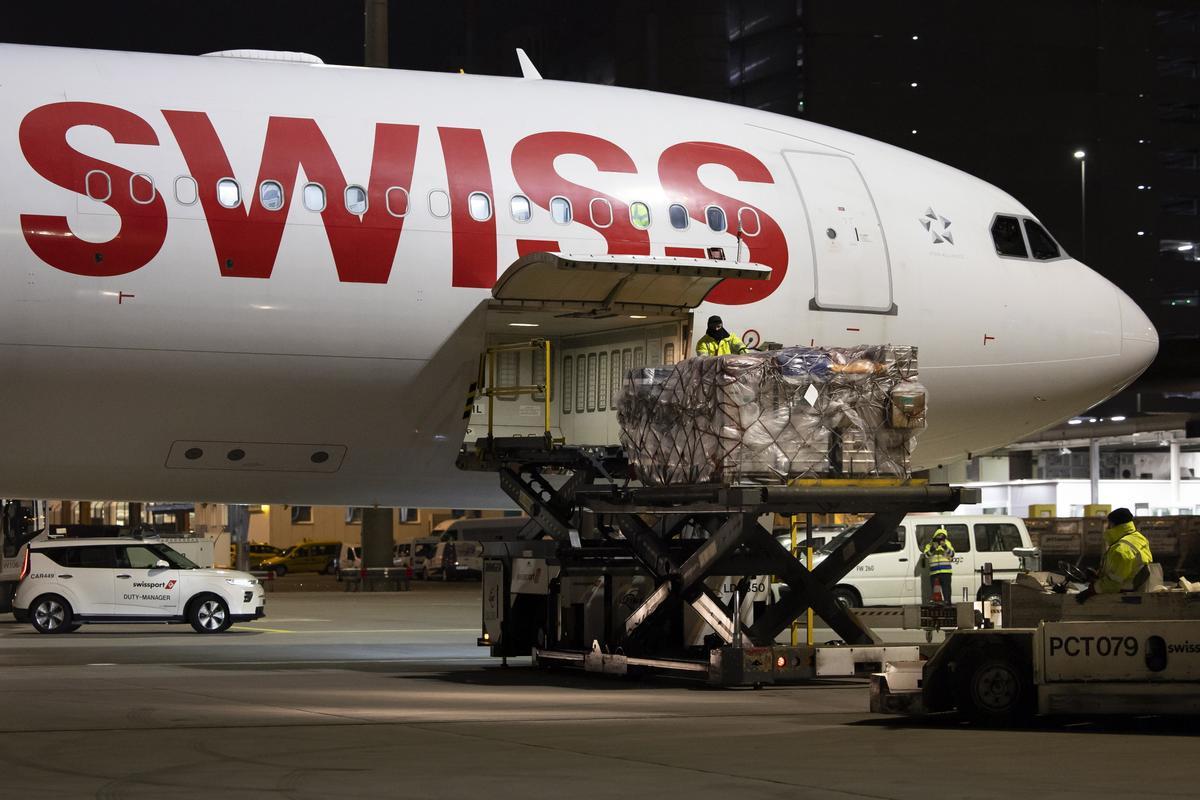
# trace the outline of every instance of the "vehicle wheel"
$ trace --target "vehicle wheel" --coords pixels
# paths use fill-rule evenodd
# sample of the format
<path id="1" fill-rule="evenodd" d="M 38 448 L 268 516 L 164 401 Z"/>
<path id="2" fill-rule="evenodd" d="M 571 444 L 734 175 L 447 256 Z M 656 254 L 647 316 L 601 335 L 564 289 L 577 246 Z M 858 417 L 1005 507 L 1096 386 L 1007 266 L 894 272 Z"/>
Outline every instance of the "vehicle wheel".
<path id="1" fill-rule="evenodd" d="M 52 594 L 38 596 L 30 606 L 30 620 L 33 627 L 40 633 L 65 633 L 73 630 L 72 625 L 73 613 L 69 603 L 60 596 Z"/>
<path id="2" fill-rule="evenodd" d="M 1003 647 L 979 647 L 966 654 L 956 665 L 953 692 L 958 711 L 973 721 L 991 725 L 1003 725 L 1029 720 L 1035 709 L 1035 699 L 1029 665 L 1021 664 L 1017 654 Z"/>
<path id="3" fill-rule="evenodd" d="M 276 565 L 273 569 L 276 578 L 281 578 L 287 574 L 288 570 L 285 565 Z"/>
<path id="4" fill-rule="evenodd" d="M 188 618 L 194 630 L 200 633 L 219 633 L 228 629 L 231 624 L 228 606 L 224 600 L 215 595 L 208 594 L 200 596 L 193 600 L 190 606 Z"/>
<path id="5" fill-rule="evenodd" d="M 857 608 L 861 607 L 861 599 L 855 589 L 845 586 L 838 586 L 833 589 L 831 593 L 836 603 L 843 609 L 850 608 Z"/>
<path id="6" fill-rule="evenodd" d="M 979 601 L 990 600 L 997 603 L 1001 601 L 1001 590 L 999 586 L 995 585 L 989 586 L 981 586 L 977 598 Z"/>

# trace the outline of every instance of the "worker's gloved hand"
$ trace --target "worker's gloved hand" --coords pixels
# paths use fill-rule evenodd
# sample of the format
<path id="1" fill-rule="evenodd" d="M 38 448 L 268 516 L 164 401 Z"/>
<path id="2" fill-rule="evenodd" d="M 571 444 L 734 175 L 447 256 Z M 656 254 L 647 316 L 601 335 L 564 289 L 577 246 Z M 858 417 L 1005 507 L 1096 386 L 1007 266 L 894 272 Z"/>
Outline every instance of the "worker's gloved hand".
<path id="1" fill-rule="evenodd" d="M 1096 594 L 1095 590 L 1090 586 L 1075 595 L 1075 599 L 1077 603 L 1082 604 L 1086 602 L 1090 597 Z"/>

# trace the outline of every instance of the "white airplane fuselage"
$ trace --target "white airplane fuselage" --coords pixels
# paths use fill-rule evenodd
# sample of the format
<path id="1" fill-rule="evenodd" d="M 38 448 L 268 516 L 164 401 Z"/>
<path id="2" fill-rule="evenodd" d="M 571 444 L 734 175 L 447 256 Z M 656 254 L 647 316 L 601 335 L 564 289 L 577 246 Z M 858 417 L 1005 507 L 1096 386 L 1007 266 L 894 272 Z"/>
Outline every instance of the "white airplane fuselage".
<path id="1" fill-rule="evenodd" d="M 358 505 L 480 507 L 504 503 L 494 476 L 456 470 L 454 458 L 466 434 L 462 405 L 485 341 L 479 312 L 497 276 L 521 254 L 538 251 L 662 256 L 700 254 L 708 247 L 773 268 L 770 281 L 721 284 L 695 318 L 720 313 L 728 329 L 787 344 L 917 344 L 931 412 L 915 454 L 916 467 L 932 467 L 997 447 L 1077 413 L 1128 385 L 1154 358 L 1158 338 L 1144 314 L 1117 287 L 1069 256 L 1043 261 L 999 256 L 990 231 L 995 215 L 1034 216 L 1004 191 L 937 162 L 846 132 L 744 108 L 632 90 L 548 81 L 2 45 L 0 54 L 0 161 L 6 184 L 0 196 L 0 496 L 165 499 Z M 197 466 L 180 448 L 198 442 L 267 454 Z M 573 221 L 560 225 L 548 210 L 555 196 L 571 201 Z M 347 186 L 365 189 L 366 212 L 347 211 Z M 307 184 L 323 187 L 325 210 L 305 208 Z M 532 219 L 513 219 L 513 196 L 532 200 Z M 649 228 L 631 223 L 629 206 L 647 204 Z M 470 211 L 472 192 L 487 195 L 489 217 Z M 729 231 L 709 227 L 709 207 L 722 209 Z M 687 208 L 687 228 L 672 226 L 671 204 Z M 236 180 L 238 196 L 220 196 L 219 183 Z"/>

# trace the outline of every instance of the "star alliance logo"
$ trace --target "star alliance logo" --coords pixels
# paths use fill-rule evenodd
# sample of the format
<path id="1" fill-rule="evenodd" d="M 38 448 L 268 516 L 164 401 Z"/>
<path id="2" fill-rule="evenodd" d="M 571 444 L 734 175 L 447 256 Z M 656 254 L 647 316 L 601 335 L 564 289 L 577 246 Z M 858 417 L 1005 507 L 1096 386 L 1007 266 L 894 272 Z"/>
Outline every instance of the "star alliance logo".
<path id="1" fill-rule="evenodd" d="M 920 217 L 919 221 L 925 229 L 931 233 L 933 244 L 945 243 L 954 244 L 953 234 L 949 230 L 952 224 L 950 220 L 943 216 L 936 214 L 932 208 L 928 207 L 924 216 Z"/>

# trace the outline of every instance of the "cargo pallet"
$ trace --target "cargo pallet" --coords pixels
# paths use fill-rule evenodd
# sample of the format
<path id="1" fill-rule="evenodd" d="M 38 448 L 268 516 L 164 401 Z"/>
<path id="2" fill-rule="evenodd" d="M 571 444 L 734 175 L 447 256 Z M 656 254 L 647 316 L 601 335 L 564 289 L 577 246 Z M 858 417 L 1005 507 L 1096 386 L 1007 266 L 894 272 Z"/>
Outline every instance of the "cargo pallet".
<path id="1" fill-rule="evenodd" d="M 962 503 L 978 502 L 979 490 L 886 479 L 811 480 L 801 485 L 696 485 L 665 487 L 632 487 L 614 477 L 629 473 L 619 450 L 560 447 L 536 437 L 482 440 L 460 459 L 460 467 L 497 470 L 503 490 L 531 517 L 514 541 L 485 543 L 483 574 L 483 633 L 478 642 L 500 658 L 532 655 L 538 666 L 571 666 L 606 674 L 645 672 L 673 674 L 723 686 L 768 684 L 804 680 L 827 674 L 865 672 L 888 660 L 902 660 L 917 648 L 883 649 L 877 636 L 853 612 L 836 601 L 830 589 L 880 545 L 908 512 L 952 510 Z M 758 522 L 767 513 L 804 516 L 815 513 L 872 513 L 871 517 L 811 571 Z M 845 644 L 836 648 L 777 645 L 776 639 L 811 607 Z M 774 576 L 784 584 L 777 600 L 753 602 L 746 595 L 754 576 Z M 685 609 L 694 612 L 712 632 L 698 645 L 684 637 Z M 712 577 L 736 587 L 725 600 L 709 584 Z M 654 589 L 635 594 L 625 588 L 639 582 Z M 555 482 L 545 476 L 550 470 L 566 479 Z"/>

